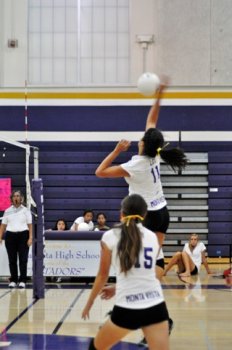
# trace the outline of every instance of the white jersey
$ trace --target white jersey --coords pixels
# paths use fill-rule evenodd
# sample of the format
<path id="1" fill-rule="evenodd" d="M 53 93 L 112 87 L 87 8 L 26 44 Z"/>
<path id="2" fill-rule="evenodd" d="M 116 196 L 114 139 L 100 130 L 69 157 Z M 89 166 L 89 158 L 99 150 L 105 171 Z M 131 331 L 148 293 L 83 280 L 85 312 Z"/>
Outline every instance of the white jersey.
<path id="1" fill-rule="evenodd" d="M 140 155 L 136 155 L 131 158 L 131 160 L 126 163 L 121 164 L 122 168 L 129 173 L 130 177 L 124 177 L 129 186 L 129 195 L 134 194 L 138 194 L 142 196 L 145 200 L 147 204 L 149 211 L 159 210 L 167 205 L 163 192 L 162 186 L 160 178 L 160 159 L 157 155 L 154 159 L 147 156 Z"/>
<path id="2" fill-rule="evenodd" d="M 80 225 L 78 224 L 85 223 L 84 218 L 83 216 L 76 218 L 73 224 L 70 229 L 71 230 L 73 231 L 75 227 L 75 224 Z M 93 231 L 94 227 L 94 225 L 92 221 L 88 222 L 90 223 L 86 223 L 89 227 L 89 231 Z"/>
<path id="3" fill-rule="evenodd" d="M 117 248 L 121 235 L 121 228 L 115 228 L 110 230 L 103 234 L 102 240 L 112 252 L 112 264 L 115 270 L 117 279 L 116 288 L 116 296 L 115 305 L 131 309 L 141 309 L 151 307 L 164 301 L 163 294 L 159 280 L 155 276 L 156 257 L 159 249 L 159 246 L 157 238 L 152 231 L 148 230 L 140 224 L 137 224 L 142 236 L 142 248 L 140 253 L 138 266 L 131 268 L 127 273 L 121 272 L 120 263 L 117 253 Z"/>
<path id="4" fill-rule="evenodd" d="M 27 224 L 32 224 L 32 216 L 30 210 L 28 210 L 25 206 L 21 205 L 18 207 L 12 206 L 5 210 L 4 215 L 1 223 L 6 225 L 6 229 L 7 231 L 16 232 L 21 232 L 29 229 Z"/>
<path id="5" fill-rule="evenodd" d="M 203 242 L 198 242 L 198 243 L 195 248 L 194 248 L 192 252 L 189 247 L 189 243 L 185 243 L 185 245 L 183 249 L 191 258 L 198 270 L 199 271 L 201 266 L 202 260 L 202 252 L 206 250 L 206 248 Z"/>

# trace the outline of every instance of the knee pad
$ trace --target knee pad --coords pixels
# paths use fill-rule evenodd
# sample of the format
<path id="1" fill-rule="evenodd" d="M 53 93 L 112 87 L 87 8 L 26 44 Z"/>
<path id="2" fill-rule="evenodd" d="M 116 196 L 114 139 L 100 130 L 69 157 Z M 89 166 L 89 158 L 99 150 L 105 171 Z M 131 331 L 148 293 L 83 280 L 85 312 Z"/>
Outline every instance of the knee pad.
<path id="1" fill-rule="evenodd" d="M 94 338 L 90 340 L 92 341 L 90 342 L 88 350 L 97 350 L 94 345 Z"/>

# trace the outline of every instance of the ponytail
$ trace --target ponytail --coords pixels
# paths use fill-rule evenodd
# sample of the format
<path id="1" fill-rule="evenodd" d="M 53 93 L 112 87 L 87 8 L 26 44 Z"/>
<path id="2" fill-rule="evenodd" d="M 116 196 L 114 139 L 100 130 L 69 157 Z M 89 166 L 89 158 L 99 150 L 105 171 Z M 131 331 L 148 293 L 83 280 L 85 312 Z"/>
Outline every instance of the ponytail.
<path id="1" fill-rule="evenodd" d="M 149 128 L 145 133 L 142 139 L 144 143 L 144 155 L 153 158 L 160 155 L 163 160 L 175 171 L 184 169 L 188 162 L 188 160 L 183 150 L 178 148 L 167 149 L 168 144 L 165 144 L 164 138 L 162 132 L 155 128 Z"/>
<path id="2" fill-rule="evenodd" d="M 188 160 L 183 150 L 179 148 L 175 148 L 169 149 L 164 148 L 159 151 L 159 154 L 164 161 L 166 163 L 176 172 L 178 169 L 179 171 L 184 169 L 188 162 Z"/>
<path id="3" fill-rule="evenodd" d="M 119 258 L 120 264 L 121 272 L 127 273 L 138 261 L 140 252 L 142 248 L 142 242 L 141 233 L 137 224 L 143 220 L 146 214 L 147 210 L 147 205 L 144 199 L 140 195 L 136 194 L 132 194 L 132 195 L 125 197 L 121 203 L 121 213 L 122 215 L 121 224 L 117 226 L 121 229 L 121 233 L 117 248 L 117 254 Z"/>
<path id="4" fill-rule="evenodd" d="M 137 220 L 133 219 L 129 220 L 129 224 L 125 223 L 121 224 L 121 236 L 120 240 L 118 244 L 118 254 L 120 263 L 121 271 L 122 272 L 126 273 L 135 265 L 138 260 L 140 251 L 142 246 L 141 235 L 140 231 L 136 224 Z"/>

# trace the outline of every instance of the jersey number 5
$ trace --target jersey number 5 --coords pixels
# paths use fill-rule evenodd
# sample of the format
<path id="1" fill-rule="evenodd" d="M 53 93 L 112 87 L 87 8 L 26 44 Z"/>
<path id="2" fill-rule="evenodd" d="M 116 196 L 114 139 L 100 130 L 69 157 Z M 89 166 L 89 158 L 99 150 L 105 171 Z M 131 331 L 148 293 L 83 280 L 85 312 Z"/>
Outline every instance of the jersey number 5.
<path id="1" fill-rule="evenodd" d="M 153 264 L 153 260 L 152 256 L 151 256 L 153 252 L 153 248 L 149 247 L 148 249 L 148 247 L 146 248 L 145 246 L 144 251 L 143 267 L 147 269 L 151 269 Z M 141 266 L 141 264 L 139 260 L 138 260 L 135 265 L 135 268 L 140 268 Z"/>

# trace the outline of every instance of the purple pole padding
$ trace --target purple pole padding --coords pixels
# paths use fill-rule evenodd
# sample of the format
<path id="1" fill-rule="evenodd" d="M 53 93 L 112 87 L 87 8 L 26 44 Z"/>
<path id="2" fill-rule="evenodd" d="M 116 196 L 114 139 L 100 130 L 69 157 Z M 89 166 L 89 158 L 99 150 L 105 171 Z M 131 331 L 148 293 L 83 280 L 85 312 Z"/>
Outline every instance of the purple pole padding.
<path id="1" fill-rule="evenodd" d="M 43 186 L 42 179 L 32 179 L 32 195 L 34 200 L 36 204 L 37 214 L 36 218 L 34 220 L 34 233 L 32 251 L 32 255 L 33 261 L 32 259 L 33 269 L 32 267 L 33 275 L 33 297 L 37 299 L 44 298 L 45 290 L 43 271 L 44 265 L 44 223 L 44 215 L 43 192 Z"/>

